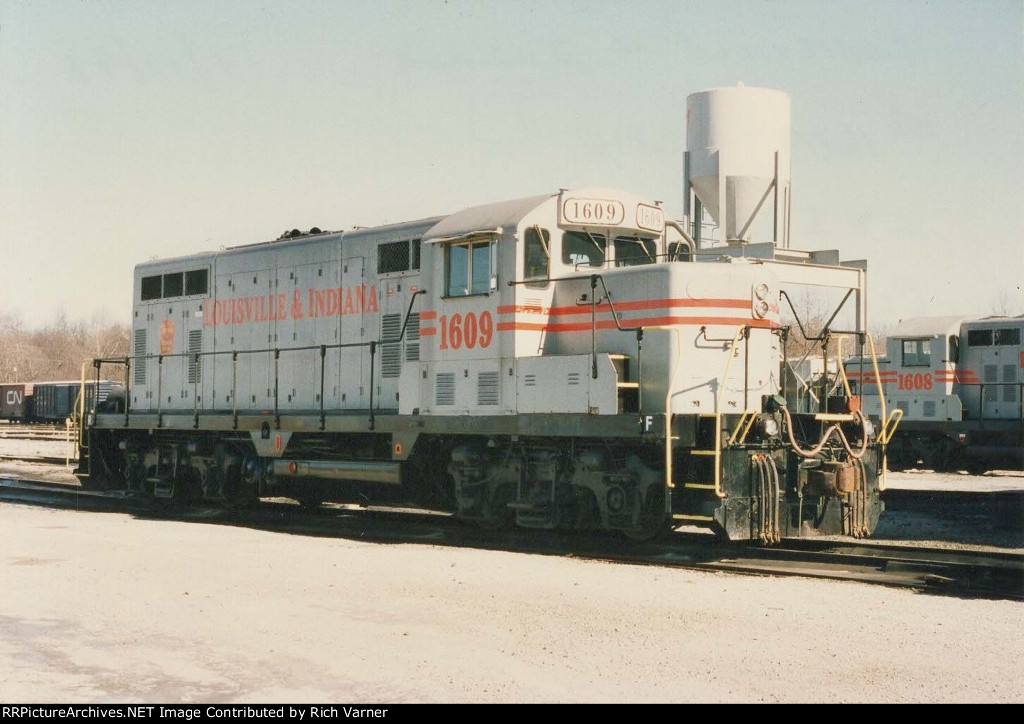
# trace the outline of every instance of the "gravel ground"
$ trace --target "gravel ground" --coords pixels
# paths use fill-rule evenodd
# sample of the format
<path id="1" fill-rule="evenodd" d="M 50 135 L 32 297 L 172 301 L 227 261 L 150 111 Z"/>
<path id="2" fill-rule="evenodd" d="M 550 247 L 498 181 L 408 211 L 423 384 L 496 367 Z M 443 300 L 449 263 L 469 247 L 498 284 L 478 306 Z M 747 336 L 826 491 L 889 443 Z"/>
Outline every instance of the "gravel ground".
<path id="1" fill-rule="evenodd" d="M 1024 603 L 953 598 L 854 583 L 722 574 L 422 545 L 386 545 L 226 527 L 0 504 L 0 701 L 7 703 L 761 703 L 1024 703 Z M 878 533 L 901 540 L 956 542 L 978 526 L 974 521 L 940 520 L 888 515 Z M 1020 473 L 970 478 L 907 472 L 889 476 L 889 486 L 1023 488 Z M 1021 551 L 1021 531 L 975 532 L 985 546 Z M 0 441 L 0 454 L 8 454 L 10 441 Z M 26 472 L 6 463 L 0 472 Z M 69 473 L 47 470 L 52 480 Z"/>

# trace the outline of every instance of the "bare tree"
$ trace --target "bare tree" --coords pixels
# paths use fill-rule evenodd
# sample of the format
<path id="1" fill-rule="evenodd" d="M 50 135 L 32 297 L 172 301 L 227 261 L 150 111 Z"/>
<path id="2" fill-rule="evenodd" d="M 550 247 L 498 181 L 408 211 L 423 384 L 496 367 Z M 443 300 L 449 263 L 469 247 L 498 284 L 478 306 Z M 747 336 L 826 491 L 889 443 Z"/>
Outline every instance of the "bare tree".
<path id="1" fill-rule="evenodd" d="M 102 315 L 96 315 L 89 321 L 70 321 L 62 311 L 55 320 L 38 329 L 28 330 L 17 316 L 0 312 L 0 382 L 31 382 L 79 379 L 84 361 L 99 357 L 115 357 L 128 355 L 130 330 L 127 325 L 112 323 Z"/>
<path id="2" fill-rule="evenodd" d="M 1008 291 L 1003 289 L 995 295 L 991 304 L 991 311 L 993 315 L 1002 316 L 1013 316 L 1014 299 L 1013 295 Z"/>

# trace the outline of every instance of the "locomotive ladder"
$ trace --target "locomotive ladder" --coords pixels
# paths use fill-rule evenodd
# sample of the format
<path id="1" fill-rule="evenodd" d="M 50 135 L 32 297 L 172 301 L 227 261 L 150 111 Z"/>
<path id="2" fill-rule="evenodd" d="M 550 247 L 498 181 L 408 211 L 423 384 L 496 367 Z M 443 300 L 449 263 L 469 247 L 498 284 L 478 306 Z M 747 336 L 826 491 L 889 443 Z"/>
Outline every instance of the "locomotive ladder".
<path id="1" fill-rule="evenodd" d="M 712 419 L 714 427 L 713 447 L 708 449 L 693 449 L 688 452 L 692 455 L 708 457 L 712 458 L 712 463 L 714 474 L 714 483 L 684 482 L 683 487 L 687 489 L 712 490 L 720 497 L 724 497 L 724 493 L 721 489 L 721 466 L 722 414 L 717 412 L 699 414 L 697 418 Z M 673 513 L 673 519 L 684 521 L 694 521 L 711 522 L 715 519 L 711 516 L 677 513 Z M 673 435 L 672 440 L 679 439 Z"/>
<path id="2" fill-rule="evenodd" d="M 616 386 L 618 406 L 618 412 L 623 413 L 640 412 L 640 382 L 631 379 L 630 370 L 630 356 L 623 354 L 609 354 L 617 375 Z"/>
<path id="3" fill-rule="evenodd" d="M 722 396 L 727 382 L 732 359 L 736 356 L 737 346 L 741 338 L 747 338 L 749 330 L 747 324 L 739 327 L 731 340 L 719 340 L 730 344 L 726 364 L 715 400 L 715 412 L 697 414 L 698 419 L 713 419 L 713 447 L 709 449 L 694 448 L 688 452 L 692 455 L 710 457 L 712 460 L 714 483 L 684 482 L 683 488 L 714 491 L 715 495 L 720 499 L 727 497 L 722 485 L 721 469 L 722 455 L 722 420 L 724 415 L 721 411 Z M 742 415 L 736 429 L 729 439 L 728 444 L 743 440 L 756 418 L 757 410 L 746 410 Z M 715 519 L 711 516 L 676 513 L 672 514 L 673 519 L 694 521 L 711 522 Z M 667 446 L 678 438 L 669 434 L 666 441 Z M 706 327 L 702 327 L 700 332 L 706 336 Z M 668 485 L 673 486 L 672 480 Z"/>

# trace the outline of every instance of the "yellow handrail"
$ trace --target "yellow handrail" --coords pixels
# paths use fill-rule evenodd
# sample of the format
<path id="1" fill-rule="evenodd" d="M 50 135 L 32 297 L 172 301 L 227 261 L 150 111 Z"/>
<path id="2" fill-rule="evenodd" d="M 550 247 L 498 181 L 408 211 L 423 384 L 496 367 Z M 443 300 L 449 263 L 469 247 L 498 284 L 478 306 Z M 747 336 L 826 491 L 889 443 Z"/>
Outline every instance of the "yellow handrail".
<path id="1" fill-rule="evenodd" d="M 734 431 L 727 444 L 732 445 L 738 441 L 742 444 L 745 440 L 753 424 L 756 420 L 758 412 L 757 410 L 747 410 L 742 415 Z"/>
<path id="2" fill-rule="evenodd" d="M 724 499 L 726 495 L 722 487 L 721 474 L 721 402 L 728 380 L 728 376 L 732 360 L 735 355 L 737 343 L 745 328 L 741 326 L 737 330 L 730 344 L 728 358 L 720 387 L 716 396 L 714 415 L 715 424 L 714 473 L 714 490 L 717 498 Z"/>
<path id="3" fill-rule="evenodd" d="M 836 339 L 837 345 L 837 350 L 836 354 L 837 364 L 839 370 L 840 378 L 842 382 L 847 399 L 853 398 L 853 395 L 848 380 L 843 362 L 842 346 L 843 336 Z"/>
<path id="4" fill-rule="evenodd" d="M 880 422 L 879 441 L 882 446 L 882 472 L 879 484 L 879 492 L 885 491 L 887 483 L 887 456 L 886 449 L 888 442 L 895 430 L 903 414 L 902 410 L 897 408 L 891 417 L 887 416 L 885 396 L 881 381 L 880 372 L 878 367 L 876 351 L 873 339 L 869 333 L 864 333 L 869 343 L 873 369 L 880 402 Z"/>
<path id="5" fill-rule="evenodd" d="M 85 415 L 86 385 L 87 365 L 91 366 L 92 360 L 88 359 L 83 359 L 81 366 L 81 373 L 80 386 L 77 403 L 76 438 L 76 444 L 80 449 L 82 446 L 82 434 L 81 432 Z"/>
<path id="6" fill-rule="evenodd" d="M 666 489 L 674 488 L 672 457 L 672 420 L 671 401 L 682 358 L 681 334 L 678 328 L 671 326 L 654 326 L 646 329 L 662 330 L 672 332 L 676 342 L 676 355 L 672 373 L 666 392 L 664 413 L 665 419 L 665 455 Z M 666 510 L 669 505 L 668 497 L 666 493 Z"/>

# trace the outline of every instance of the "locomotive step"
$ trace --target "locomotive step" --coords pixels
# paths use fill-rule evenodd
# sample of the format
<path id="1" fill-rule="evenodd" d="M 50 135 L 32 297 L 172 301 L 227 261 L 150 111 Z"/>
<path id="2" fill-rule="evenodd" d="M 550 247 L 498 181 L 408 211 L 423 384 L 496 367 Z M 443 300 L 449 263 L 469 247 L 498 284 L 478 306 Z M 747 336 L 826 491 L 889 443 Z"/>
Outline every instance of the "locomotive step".
<path id="1" fill-rule="evenodd" d="M 537 503 L 525 502 L 510 502 L 505 505 L 509 509 L 517 512 L 534 513 L 545 513 L 550 506 L 550 502 Z"/>
<path id="2" fill-rule="evenodd" d="M 153 486 L 153 497 L 158 498 L 171 498 L 174 494 L 174 483 L 172 479 L 168 478 L 149 478 L 145 481 Z"/>

